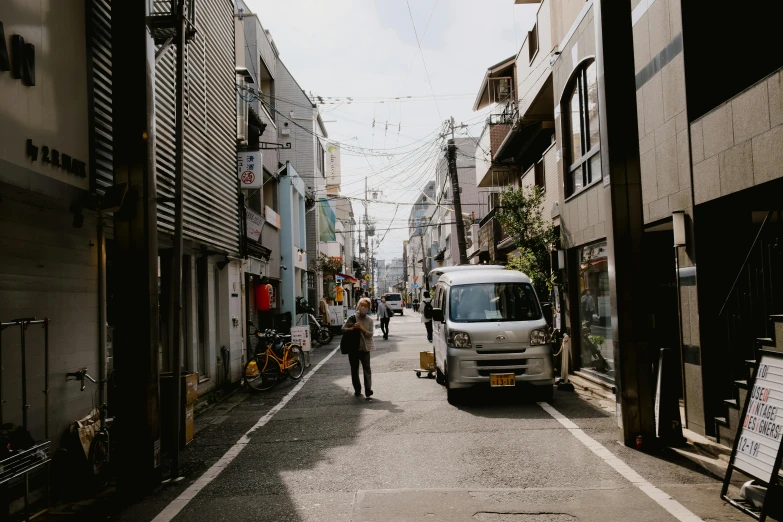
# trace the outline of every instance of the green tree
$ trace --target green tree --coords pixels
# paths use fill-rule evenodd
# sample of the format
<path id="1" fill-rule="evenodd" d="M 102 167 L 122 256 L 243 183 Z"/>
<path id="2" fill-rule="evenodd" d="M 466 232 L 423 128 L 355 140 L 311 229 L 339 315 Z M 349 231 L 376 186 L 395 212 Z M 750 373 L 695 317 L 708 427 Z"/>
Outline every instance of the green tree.
<path id="1" fill-rule="evenodd" d="M 517 253 L 509 257 L 506 268 L 521 271 L 529 276 L 538 294 L 543 297 L 549 295 L 555 283 L 554 275 L 551 270 L 550 253 L 552 245 L 558 240 L 550 221 L 543 217 L 544 190 L 540 187 L 536 186 L 529 188 L 509 189 L 501 192 L 500 205 L 496 216 L 502 228 L 514 241 L 518 249 Z"/>

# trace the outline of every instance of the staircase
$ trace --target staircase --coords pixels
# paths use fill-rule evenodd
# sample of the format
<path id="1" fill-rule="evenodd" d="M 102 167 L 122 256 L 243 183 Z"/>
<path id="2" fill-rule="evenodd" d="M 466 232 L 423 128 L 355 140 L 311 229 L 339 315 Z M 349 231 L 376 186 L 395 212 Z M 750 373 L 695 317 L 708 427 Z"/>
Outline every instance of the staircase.
<path id="1" fill-rule="evenodd" d="M 723 403 L 727 412 L 727 416 L 715 418 L 716 438 L 719 443 L 732 448 L 738 426 L 742 423 L 740 418 L 748 392 L 748 384 L 752 379 L 756 361 L 755 357 L 752 359 L 745 359 L 743 366 L 744 378 L 738 379 L 733 382 L 734 394 L 733 398 L 724 400 Z M 765 337 L 757 338 L 755 352 L 761 349 L 783 353 L 783 315 L 770 315 L 769 319 L 771 326 L 772 337 Z"/>
<path id="2" fill-rule="evenodd" d="M 748 384 L 752 378 L 760 349 L 783 352 L 783 211 L 769 211 L 766 216 L 747 255 L 742 268 L 736 278 L 719 314 L 719 324 L 726 333 L 728 371 L 731 381 L 726 394 L 730 397 L 722 402 L 727 415 L 715 418 L 716 441 L 732 448 L 748 391 Z"/>

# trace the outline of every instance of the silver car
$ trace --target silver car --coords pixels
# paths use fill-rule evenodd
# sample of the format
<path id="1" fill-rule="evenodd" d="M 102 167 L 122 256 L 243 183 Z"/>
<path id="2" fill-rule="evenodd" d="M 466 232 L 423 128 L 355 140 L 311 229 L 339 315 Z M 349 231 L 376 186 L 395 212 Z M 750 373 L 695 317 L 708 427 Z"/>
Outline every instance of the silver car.
<path id="1" fill-rule="evenodd" d="M 528 277 L 519 271 L 489 269 L 449 272 L 441 274 L 433 292 L 433 341 L 438 383 L 446 385 L 449 402 L 455 402 L 459 395 L 475 385 L 488 385 L 494 387 L 512 387 L 526 384 L 533 385 L 542 399 L 551 401 L 554 382 L 552 350 L 548 336 L 548 326 L 542 312 L 540 303 Z"/>

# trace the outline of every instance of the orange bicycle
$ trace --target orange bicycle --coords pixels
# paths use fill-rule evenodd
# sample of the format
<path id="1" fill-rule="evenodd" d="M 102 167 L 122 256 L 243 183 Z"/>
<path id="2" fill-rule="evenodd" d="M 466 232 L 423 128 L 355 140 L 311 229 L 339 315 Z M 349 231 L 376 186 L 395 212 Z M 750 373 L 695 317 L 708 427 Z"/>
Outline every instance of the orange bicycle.
<path id="1" fill-rule="evenodd" d="M 243 378 L 249 389 L 256 391 L 267 391 L 282 381 L 286 374 L 293 380 L 299 380 L 304 374 L 304 356 L 301 346 L 290 342 L 291 336 L 278 334 L 275 330 L 266 330 L 262 335 L 259 331 L 256 335 L 260 338 L 254 354 L 245 365 Z"/>

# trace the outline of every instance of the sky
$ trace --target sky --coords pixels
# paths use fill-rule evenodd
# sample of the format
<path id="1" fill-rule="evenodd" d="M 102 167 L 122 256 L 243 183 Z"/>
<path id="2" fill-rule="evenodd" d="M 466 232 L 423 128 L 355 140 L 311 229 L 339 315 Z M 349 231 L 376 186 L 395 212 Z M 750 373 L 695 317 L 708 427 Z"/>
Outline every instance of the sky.
<path id="1" fill-rule="evenodd" d="M 364 198 L 365 177 L 371 193 L 377 190 L 377 203 L 370 203 L 368 213 L 376 219 L 377 259 L 402 257 L 403 241 L 408 239 L 407 222 L 412 204 L 428 181 L 434 178 L 436 160 L 443 156 L 441 135 L 444 121 L 453 116 L 457 124 L 464 122 L 470 126 L 456 135 L 479 137 L 487 112 L 471 110 L 487 67 L 516 54 L 534 22 L 538 5 L 516 5 L 510 0 L 245 0 L 271 34 L 283 61 L 306 93 L 321 97 L 325 103 L 319 105 L 330 139 L 341 143 L 342 195 Z M 357 219 L 365 211 L 360 201 L 352 202 Z"/>

